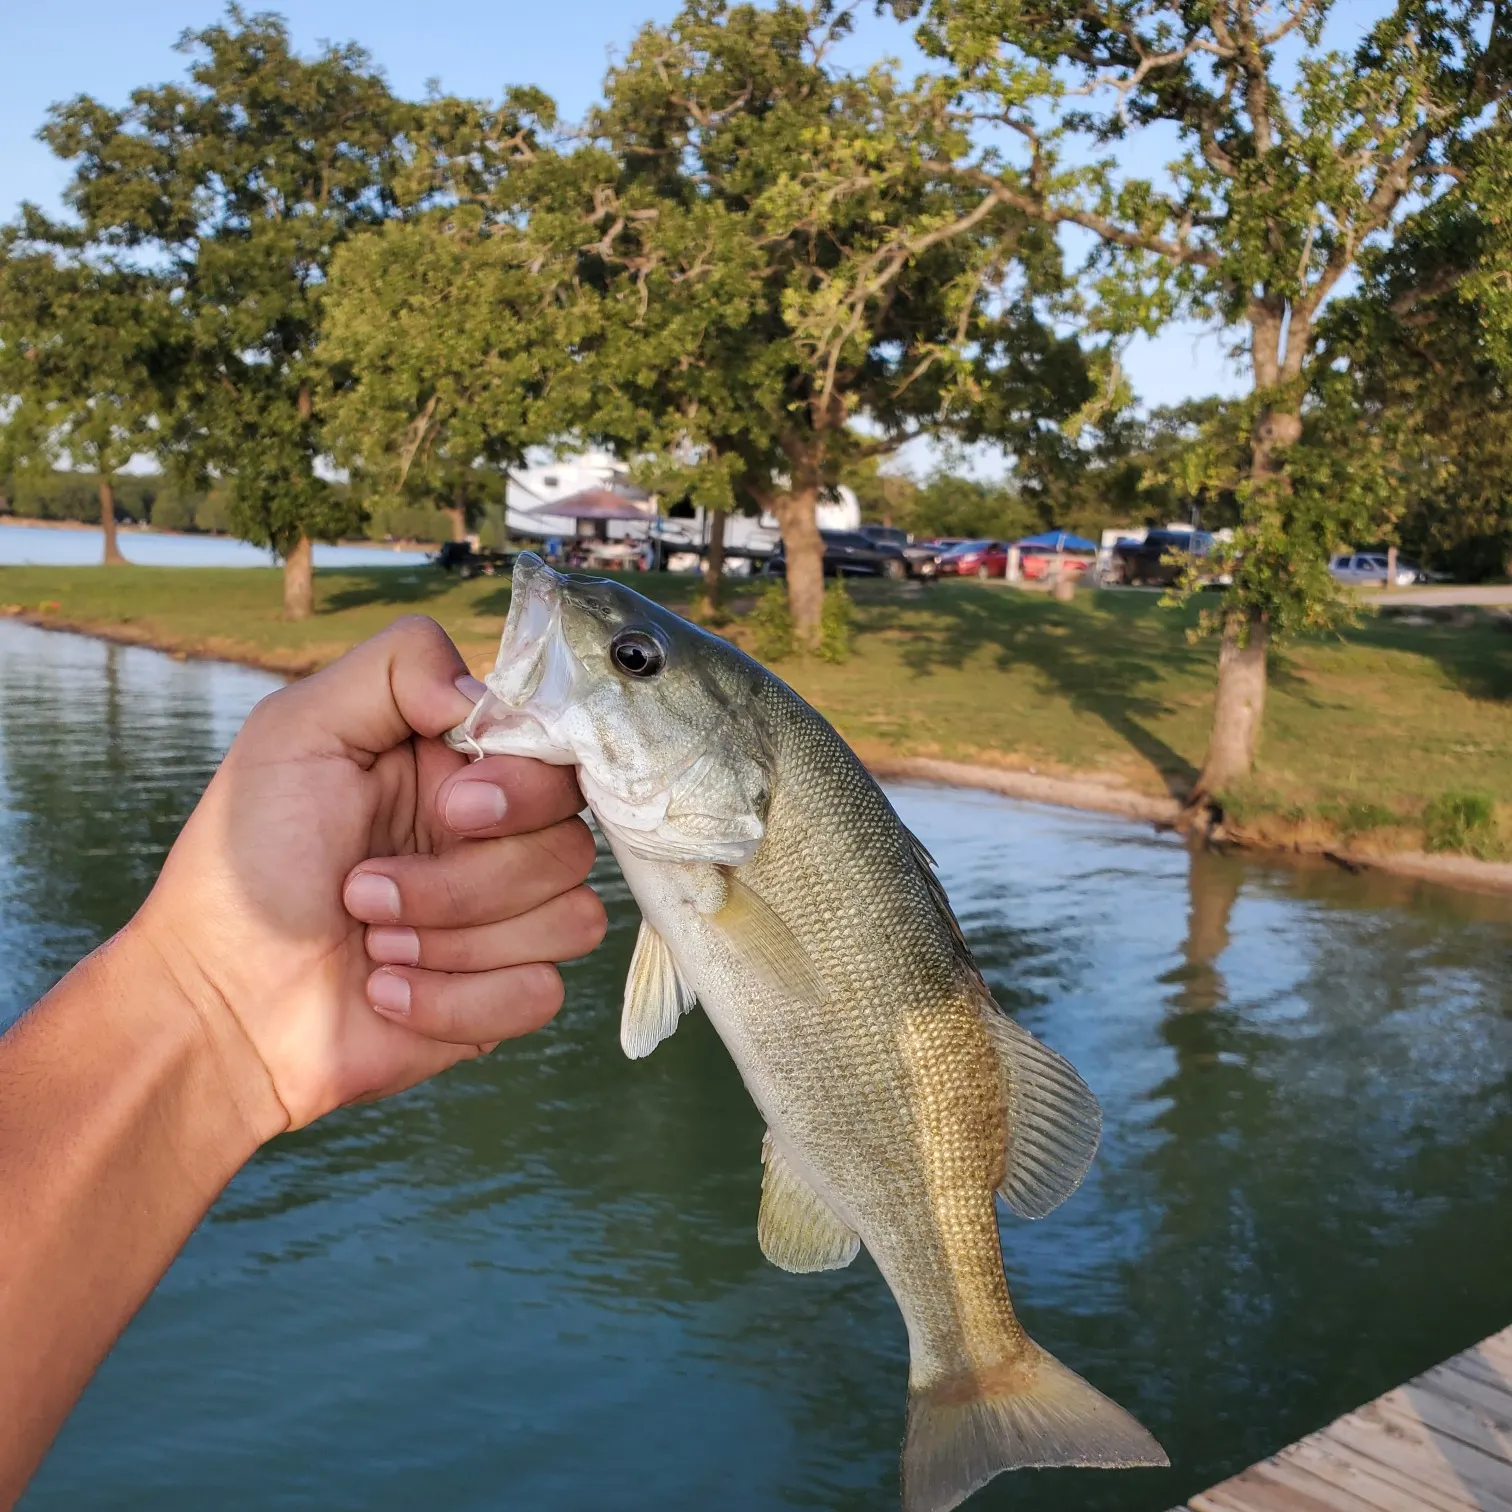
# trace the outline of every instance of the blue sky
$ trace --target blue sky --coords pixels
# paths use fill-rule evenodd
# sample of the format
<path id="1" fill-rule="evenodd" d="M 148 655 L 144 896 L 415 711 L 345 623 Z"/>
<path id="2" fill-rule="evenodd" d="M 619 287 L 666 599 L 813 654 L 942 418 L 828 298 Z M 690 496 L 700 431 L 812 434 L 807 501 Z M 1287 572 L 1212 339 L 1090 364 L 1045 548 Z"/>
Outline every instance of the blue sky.
<path id="1" fill-rule="evenodd" d="M 444 4 L 416 5 L 413 0 L 292 0 L 278 6 L 302 50 L 326 40 L 357 40 L 370 51 L 398 91 L 418 96 L 432 78 L 450 92 L 493 97 L 508 83 L 534 83 L 552 93 L 568 118 L 579 115 L 594 99 L 606 65 L 646 20 L 665 19 L 677 10 L 675 0 L 455 0 Z M 185 61 L 172 47 L 185 28 L 204 26 L 221 14 L 212 0 L 76 0 L 68 5 L 0 0 L 0 57 L 6 64 L 0 98 L 0 218 L 8 218 L 23 198 L 56 209 L 67 172 L 34 137 L 50 104 L 84 92 L 121 104 L 132 87 L 181 77 Z M 1155 405 L 1216 392 L 1239 393 L 1243 376 L 1224 356 L 1224 340 L 1214 333 L 1183 326 L 1135 346 L 1125 364 L 1142 400 Z M 908 50 L 906 32 L 872 16 L 867 5 L 857 34 L 847 43 L 846 58 L 855 63 Z"/>

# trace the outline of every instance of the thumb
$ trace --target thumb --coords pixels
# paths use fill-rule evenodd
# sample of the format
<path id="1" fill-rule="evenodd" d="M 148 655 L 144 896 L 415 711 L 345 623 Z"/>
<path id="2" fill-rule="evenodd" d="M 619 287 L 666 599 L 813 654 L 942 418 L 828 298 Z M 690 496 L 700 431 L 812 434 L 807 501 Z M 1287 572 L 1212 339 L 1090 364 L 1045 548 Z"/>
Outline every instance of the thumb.
<path id="1" fill-rule="evenodd" d="M 476 695 L 462 690 L 473 681 L 453 641 L 432 618 L 408 615 L 349 651 L 323 670 L 275 695 L 267 702 L 276 705 L 282 718 L 292 720 L 307 744 L 317 749 L 324 747 L 348 756 L 375 756 L 418 734 L 435 738 L 467 717 Z"/>

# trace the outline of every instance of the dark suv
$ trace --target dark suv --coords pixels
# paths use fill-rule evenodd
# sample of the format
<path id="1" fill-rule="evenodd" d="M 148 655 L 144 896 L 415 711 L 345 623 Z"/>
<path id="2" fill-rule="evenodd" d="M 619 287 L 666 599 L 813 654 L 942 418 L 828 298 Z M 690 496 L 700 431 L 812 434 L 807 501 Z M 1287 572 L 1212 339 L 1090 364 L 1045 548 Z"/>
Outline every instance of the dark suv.
<path id="1" fill-rule="evenodd" d="M 1121 540 L 1114 545 L 1106 578 L 1107 582 L 1134 585 L 1148 584 L 1166 587 L 1180 577 L 1182 567 L 1162 560 L 1170 553 L 1188 553 L 1199 558 L 1212 555 L 1214 538 L 1204 531 L 1149 530 L 1143 541 Z"/>
<path id="2" fill-rule="evenodd" d="M 863 524 L 856 533 L 879 545 L 895 545 L 902 551 L 909 574 L 914 577 L 931 578 L 937 575 L 940 551 L 938 546 L 915 543 L 906 531 L 897 527 L 875 524 Z"/>
<path id="3" fill-rule="evenodd" d="M 875 541 L 860 531 L 820 531 L 824 547 L 824 572 L 826 576 L 874 575 L 896 580 L 904 578 L 908 572 L 908 565 L 902 549 L 891 541 Z M 775 575 L 785 575 L 785 546 L 779 542 L 768 561 L 766 572 Z"/>

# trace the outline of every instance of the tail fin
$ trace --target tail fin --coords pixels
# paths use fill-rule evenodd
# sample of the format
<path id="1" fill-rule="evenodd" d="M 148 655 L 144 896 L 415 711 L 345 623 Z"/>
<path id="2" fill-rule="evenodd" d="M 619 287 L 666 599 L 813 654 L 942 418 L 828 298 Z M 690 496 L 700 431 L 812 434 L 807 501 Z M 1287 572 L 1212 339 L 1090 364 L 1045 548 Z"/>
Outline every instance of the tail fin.
<path id="1" fill-rule="evenodd" d="M 1169 1460 L 1157 1442 L 1134 1418 L 1048 1354 L 1030 1345 L 1032 1355 L 986 1372 L 963 1376 L 910 1396 L 907 1430 L 902 1459 L 903 1512 L 949 1512 L 1000 1472 L 1014 1468 L 1066 1466 L 1113 1468 L 1169 1465 Z"/>

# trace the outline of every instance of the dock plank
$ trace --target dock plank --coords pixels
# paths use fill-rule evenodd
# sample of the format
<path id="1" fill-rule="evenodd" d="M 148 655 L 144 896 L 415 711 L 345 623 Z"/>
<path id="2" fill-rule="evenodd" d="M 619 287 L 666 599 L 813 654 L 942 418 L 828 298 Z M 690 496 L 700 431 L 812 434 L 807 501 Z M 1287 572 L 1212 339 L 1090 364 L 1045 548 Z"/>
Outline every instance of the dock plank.
<path id="1" fill-rule="evenodd" d="M 1177 1512 L 1512 1512 L 1512 1328 L 1505 1329 L 1214 1487 L 1193 1495 Z"/>

